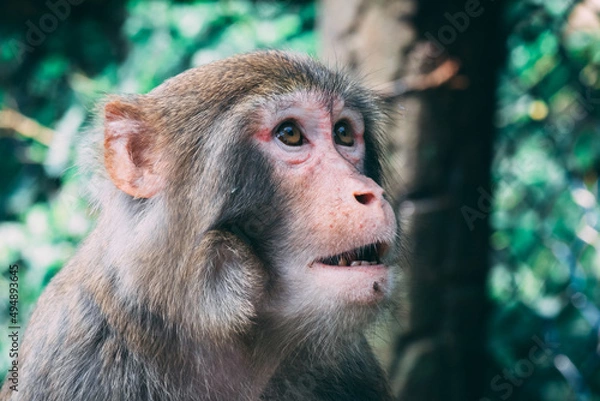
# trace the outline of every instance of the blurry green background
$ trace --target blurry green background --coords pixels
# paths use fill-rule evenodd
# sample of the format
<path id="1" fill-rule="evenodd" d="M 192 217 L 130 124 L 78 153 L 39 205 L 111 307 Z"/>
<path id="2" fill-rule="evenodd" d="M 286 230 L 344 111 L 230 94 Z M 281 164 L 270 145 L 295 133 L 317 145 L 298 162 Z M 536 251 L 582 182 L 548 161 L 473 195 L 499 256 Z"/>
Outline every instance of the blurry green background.
<path id="1" fill-rule="evenodd" d="M 492 262 L 488 289 L 494 308 L 489 327 L 490 383 L 486 384 L 489 400 L 600 400 L 600 208 L 598 204 L 600 164 L 600 1 L 529 0 L 509 2 L 504 20 L 508 33 L 508 61 L 500 76 L 496 125 L 498 129 L 493 161 Z M 184 69 L 257 48 L 285 48 L 317 55 L 318 33 L 314 30 L 318 7 L 313 1 L 116 1 L 88 0 L 71 8 L 70 15 L 37 45 L 26 49 L 27 20 L 36 21 L 49 10 L 44 1 L 26 0 L 3 3 L 0 18 L 0 262 L 2 297 L 0 307 L 0 378 L 4 377 L 9 362 L 6 335 L 8 325 L 8 265 L 20 265 L 20 320 L 25 323 L 40 292 L 93 226 L 94 216 L 82 194 L 86 184 L 74 166 L 82 131 L 90 125 L 97 101 L 108 93 L 145 92 Z M 551 340 L 548 357 L 528 371 L 529 352 L 536 343 L 536 332 Z"/>
<path id="2" fill-rule="evenodd" d="M 490 399 L 549 400 L 600 400 L 600 235 L 600 217 L 598 176 L 600 172 L 600 6 L 598 1 L 553 1 L 513 1 L 509 3 L 505 23 L 509 32 L 507 44 L 507 63 L 500 76 L 496 124 L 498 128 L 492 172 L 494 187 L 491 246 L 493 250 L 489 292 L 495 307 L 489 331 L 489 349 L 496 364 L 492 370 L 503 380 L 491 381 L 488 391 Z M 552 344 L 547 360 L 536 364 L 528 354 L 537 343 L 533 333 L 543 333 Z M 528 360 L 533 362 L 533 372 L 528 371 Z M 510 374 L 520 379 L 512 381 Z"/>

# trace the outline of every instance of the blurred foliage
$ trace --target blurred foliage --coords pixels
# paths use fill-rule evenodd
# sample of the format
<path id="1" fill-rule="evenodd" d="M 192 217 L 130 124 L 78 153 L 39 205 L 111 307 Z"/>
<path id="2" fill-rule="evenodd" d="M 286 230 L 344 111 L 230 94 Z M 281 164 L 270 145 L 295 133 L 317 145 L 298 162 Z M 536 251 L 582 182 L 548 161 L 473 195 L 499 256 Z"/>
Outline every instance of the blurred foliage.
<path id="1" fill-rule="evenodd" d="M 150 1 L 86 0 L 80 5 L 59 9 L 58 13 L 49 8 L 44 0 L 28 0 L 4 4 L 0 19 L 0 269 L 0 286 L 3 295 L 8 287 L 8 266 L 15 263 L 19 265 L 19 321 L 25 324 L 42 289 L 59 269 L 73 254 L 79 242 L 91 229 L 94 218 L 82 193 L 82 178 L 72 166 L 77 158 L 81 132 L 91 125 L 96 104 L 107 93 L 136 93 L 148 91 L 166 79 L 186 69 L 234 54 L 261 48 L 284 48 L 315 54 L 315 6 L 313 2 L 244 1 L 205 1 L 193 2 L 158 0 Z M 0 305 L 0 324 L 2 336 L 0 343 L 0 381 L 4 376 L 9 362 L 6 335 L 9 326 L 7 297 L 3 296 Z M 51 28 L 46 15 L 65 16 L 42 38 L 30 33 L 29 21 L 38 28 Z"/>
<path id="2" fill-rule="evenodd" d="M 489 348 L 493 361 L 486 396 L 491 400 L 600 400 L 600 207 L 598 203 L 600 163 L 600 3 L 594 0 L 576 1 L 548 0 L 509 1 L 506 17 L 508 36 L 508 62 L 500 77 L 497 118 L 498 136 L 493 164 L 494 208 L 491 218 L 493 232 L 491 239 L 493 266 L 490 278 L 490 293 L 496 307 L 490 326 Z"/>

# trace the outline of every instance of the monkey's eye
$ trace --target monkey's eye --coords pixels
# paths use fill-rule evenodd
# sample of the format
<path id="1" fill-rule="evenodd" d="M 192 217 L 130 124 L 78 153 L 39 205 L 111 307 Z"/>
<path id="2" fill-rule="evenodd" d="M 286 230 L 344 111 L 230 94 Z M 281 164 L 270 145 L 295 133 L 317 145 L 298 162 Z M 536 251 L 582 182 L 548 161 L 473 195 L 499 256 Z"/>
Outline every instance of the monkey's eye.
<path id="1" fill-rule="evenodd" d="M 354 146 L 354 138 L 353 131 L 350 125 L 347 121 L 343 120 L 335 124 L 333 135 L 334 133 L 334 139 L 335 143 L 344 146 Z"/>
<path id="2" fill-rule="evenodd" d="M 294 122 L 290 121 L 286 121 L 277 127 L 275 131 L 275 137 L 280 141 L 286 145 L 291 146 L 301 146 L 304 142 L 304 138 L 300 129 Z"/>

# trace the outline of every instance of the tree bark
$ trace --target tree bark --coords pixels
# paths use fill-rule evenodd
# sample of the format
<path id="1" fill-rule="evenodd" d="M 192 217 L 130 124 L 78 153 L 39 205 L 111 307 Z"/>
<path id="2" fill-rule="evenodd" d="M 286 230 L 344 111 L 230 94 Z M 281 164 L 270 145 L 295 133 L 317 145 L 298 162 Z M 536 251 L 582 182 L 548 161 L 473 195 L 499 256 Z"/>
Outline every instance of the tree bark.
<path id="1" fill-rule="evenodd" d="M 391 190 L 404 200 L 398 206 L 405 241 L 407 297 L 399 302 L 407 304 L 407 311 L 396 316 L 402 324 L 392 329 L 390 345 L 379 347 L 379 352 L 388 368 L 395 393 L 401 400 L 453 401 L 477 400 L 483 395 L 486 360 L 485 345 L 485 327 L 487 311 L 486 280 L 488 269 L 488 216 L 491 210 L 490 171 L 496 74 L 504 52 L 503 36 L 499 29 L 500 3 L 492 0 L 448 0 L 441 2 L 430 0 L 321 0 L 320 30 L 322 34 L 322 58 L 333 65 L 345 65 L 366 79 L 368 85 L 398 101 L 398 118 L 390 129 L 387 147 L 389 160 L 396 177 L 390 183 Z"/>

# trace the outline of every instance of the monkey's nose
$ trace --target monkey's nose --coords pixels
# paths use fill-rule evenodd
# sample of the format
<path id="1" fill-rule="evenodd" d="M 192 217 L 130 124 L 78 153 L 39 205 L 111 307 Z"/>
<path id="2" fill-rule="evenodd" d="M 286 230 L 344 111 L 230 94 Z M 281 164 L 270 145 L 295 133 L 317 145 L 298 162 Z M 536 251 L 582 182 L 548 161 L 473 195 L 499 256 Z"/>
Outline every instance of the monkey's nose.
<path id="1" fill-rule="evenodd" d="M 351 193 L 355 200 L 362 205 L 369 206 L 380 203 L 383 199 L 383 194 L 384 190 L 375 182 L 371 179 L 363 176 L 349 182 Z"/>
<path id="2" fill-rule="evenodd" d="M 376 196 L 371 192 L 362 192 L 360 193 L 356 193 L 354 194 L 354 198 L 360 203 L 364 205 L 368 205 L 372 203 L 376 198 Z"/>

